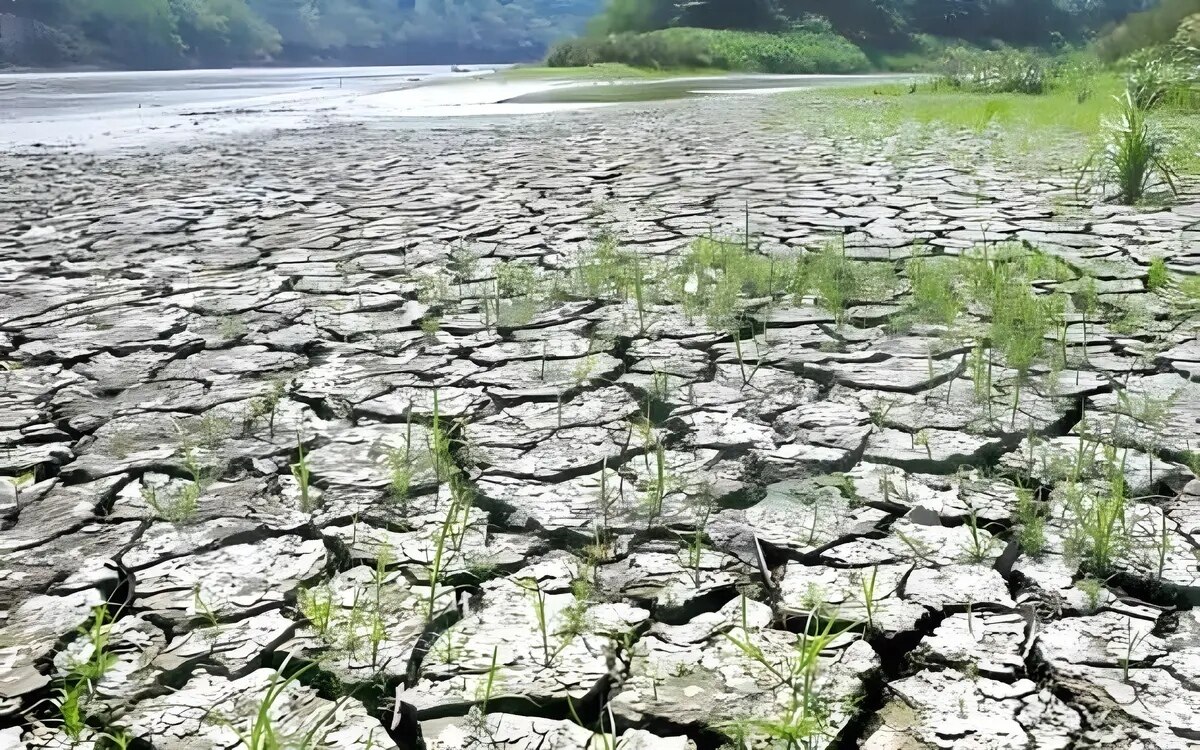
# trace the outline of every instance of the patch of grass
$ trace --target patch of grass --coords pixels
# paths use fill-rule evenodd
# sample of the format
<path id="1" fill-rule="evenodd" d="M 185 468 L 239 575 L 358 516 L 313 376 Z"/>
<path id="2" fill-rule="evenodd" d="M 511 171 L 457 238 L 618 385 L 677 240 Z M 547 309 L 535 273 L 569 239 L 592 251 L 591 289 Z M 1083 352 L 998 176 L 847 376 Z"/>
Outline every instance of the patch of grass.
<path id="1" fill-rule="evenodd" d="M 156 517 L 173 524 L 185 524 L 195 520 L 199 507 L 198 501 L 209 481 L 195 457 L 194 450 L 189 449 L 185 455 L 184 466 L 191 476 L 191 480 L 180 489 L 171 493 L 160 493 L 158 488 L 143 481 L 140 496 Z"/>
<path id="2" fill-rule="evenodd" d="M 1108 73 L 1091 79 L 1089 83 L 1052 86 L 1042 95 L 976 92 L 931 84 L 887 84 L 802 91 L 777 97 L 778 109 L 771 113 L 768 125 L 774 128 L 810 130 L 859 143 L 891 142 L 897 159 L 933 144 L 963 152 L 964 163 L 977 164 L 977 152 L 1028 167 L 1042 173 L 1049 167 L 1071 172 L 1092 152 L 1102 133 L 1102 118 L 1112 109 L 1109 97 L 1123 90 L 1122 80 Z M 951 138 L 958 133 L 989 136 L 958 143 Z M 1088 88 L 1087 96 L 1081 96 L 1081 88 Z"/>
<path id="3" fill-rule="evenodd" d="M 1045 519 L 1035 499 L 1033 491 L 1025 488 L 1018 488 L 1017 493 L 1018 500 L 1015 514 L 1018 530 L 1018 540 L 1021 548 L 1024 553 L 1034 557 L 1039 556 L 1044 550 L 1046 545 L 1045 526 Z"/>
<path id="4" fill-rule="evenodd" d="M 748 299 L 767 298 L 786 286 L 784 262 L 776 272 L 776 260 L 755 251 L 748 239 L 736 240 L 709 236 L 696 239 L 678 264 L 672 270 L 672 293 L 679 301 L 690 320 L 702 313 L 710 326 L 719 330 L 739 327 L 742 301 Z"/>
<path id="5" fill-rule="evenodd" d="M 895 287 L 895 269 L 891 264 L 857 261 L 847 257 L 844 241 L 827 242 L 815 255 L 810 257 L 807 266 L 807 277 L 810 288 L 816 293 L 818 303 L 832 314 L 839 325 L 846 322 L 848 306 L 862 302 L 881 301 L 890 297 Z"/>
<path id="6" fill-rule="evenodd" d="M 911 295 L 906 302 L 905 318 L 918 322 L 952 326 L 962 310 L 962 299 L 955 289 L 956 267 L 952 261 L 943 259 L 913 258 L 906 265 L 906 273 L 911 286 Z"/>

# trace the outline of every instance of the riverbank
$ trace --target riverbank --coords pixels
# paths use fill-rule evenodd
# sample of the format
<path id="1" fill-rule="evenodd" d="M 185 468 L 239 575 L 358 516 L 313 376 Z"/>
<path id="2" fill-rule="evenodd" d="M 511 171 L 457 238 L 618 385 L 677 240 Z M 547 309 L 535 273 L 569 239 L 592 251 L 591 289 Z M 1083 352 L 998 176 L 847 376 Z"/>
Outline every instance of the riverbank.
<path id="1" fill-rule="evenodd" d="M 786 76 L 680 75 L 604 66 L 577 70 L 519 69 L 449 71 L 445 68 L 313 68 L 262 72 L 254 69 L 144 73 L 91 73 L 0 76 L 0 88 L 8 105 L 0 124 L 0 146 L 11 148 L 43 147 L 94 150 L 165 146 L 193 140 L 211 140 L 258 132 L 406 118 L 511 117 L 639 100 L 671 99 L 739 89 L 798 88 L 852 81 L 886 81 L 892 79 Z"/>

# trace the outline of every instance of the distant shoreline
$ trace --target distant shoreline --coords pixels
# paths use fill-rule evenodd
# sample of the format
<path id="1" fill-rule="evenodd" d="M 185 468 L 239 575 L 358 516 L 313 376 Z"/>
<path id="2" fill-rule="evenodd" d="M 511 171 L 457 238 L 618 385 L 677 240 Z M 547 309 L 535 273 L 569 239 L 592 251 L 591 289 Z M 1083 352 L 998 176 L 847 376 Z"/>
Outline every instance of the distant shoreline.
<path id="1" fill-rule="evenodd" d="M 448 72 L 476 72 L 520 65 L 541 65 L 541 59 L 515 62 L 511 60 L 500 61 L 448 62 L 393 62 L 373 64 L 354 63 L 349 61 L 286 62 L 253 63 L 218 66 L 208 65 L 165 67 L 121 67 L 98 65 L 71 65 L 44 67 L 13 66 L 0 63 L 0 75 L 33 74 L 37 75 L 75 73 L 153 73 L 186 72 L 195 73 L 207 71 L 305 69 L 426 67 L 445 67 Z"/>

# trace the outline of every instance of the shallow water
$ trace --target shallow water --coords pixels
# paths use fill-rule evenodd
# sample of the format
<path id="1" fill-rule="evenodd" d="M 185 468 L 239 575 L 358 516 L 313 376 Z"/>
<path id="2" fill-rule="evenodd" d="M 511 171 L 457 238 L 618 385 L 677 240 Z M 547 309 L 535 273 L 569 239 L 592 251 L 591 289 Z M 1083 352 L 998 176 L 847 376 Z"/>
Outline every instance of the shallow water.
<path id="1" fill-rule="evenodd" d="M 12 149 L 50 147 L 89 150 L 153 147 L 259 131 L 361 122 L 394 122 L 397 118 L 506 117 L 560 110 L 738 92 L 758 93 L 797 88 L 883 80 L 881 76 L 775 76 L 737 75 L 657 80 L 593 81 L 548 78 L 509 80 L 487 68 L 456 74 L 447 67 L 402 67 L 247 69 L 146 72 L 0 74 L 0 147 Z"/>

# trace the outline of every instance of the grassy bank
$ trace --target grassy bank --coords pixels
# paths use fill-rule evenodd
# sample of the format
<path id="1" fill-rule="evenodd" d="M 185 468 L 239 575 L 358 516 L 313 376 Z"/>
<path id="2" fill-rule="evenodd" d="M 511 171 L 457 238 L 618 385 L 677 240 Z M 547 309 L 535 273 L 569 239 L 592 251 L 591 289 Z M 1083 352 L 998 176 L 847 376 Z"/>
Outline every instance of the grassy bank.
<path id="1" fill-rule="evenodd" d="M 1132 149 L 1142 149 L 1168 167 L 1176 182 L 1200 176 L 1200 109 L 1168 103 L 1144 110 L 1125 105 L 1126 79 L 1113 72 L 1101 72 L 1086 78 L 1057 76 L 1048 80 L 1039 94 L 996 92 L 948 84 L 945 78 L 914 84 L 812 90 L 781 96 L 779 108 L 770 116 L 769 126 L 842 138 L 869 149 L 883 149 L 893 161 L 928 160 L 935 153 L 947 163 L 974 170 L 986 162 L 999 162 L 1035 175 L 1057 174 L 1078 179 L 1081 187 L 1104 185 L 1110 196 L 1119 188 L 1120 161 Z M 1146 199 L 1169 199 L 1169 185 L 1148 159 L 1146 181 L 1134 179 L 1149 189 Z M 1137 133 L 1130 133 L 1129 113 L 1135 113 Z M 1139 191 L 1125 202 L 1143 199 Z"/>
<path id="2" fill-rule="evenodd" d="M 656 31 L 574 39 L 558 44 L 547 57 L 547 66 L 558 68 L 576 68 L 605 63 L 619 63 L 643 69 L 718 69 L 732 71 L 786 74 L 829 73 L 833 74 L 862 72 L 871 68 L 870 61 L 862 50 L 843 37 L 828 31 L 797 31 L 781 34 L 688 28 L 669 28 Z"/>

